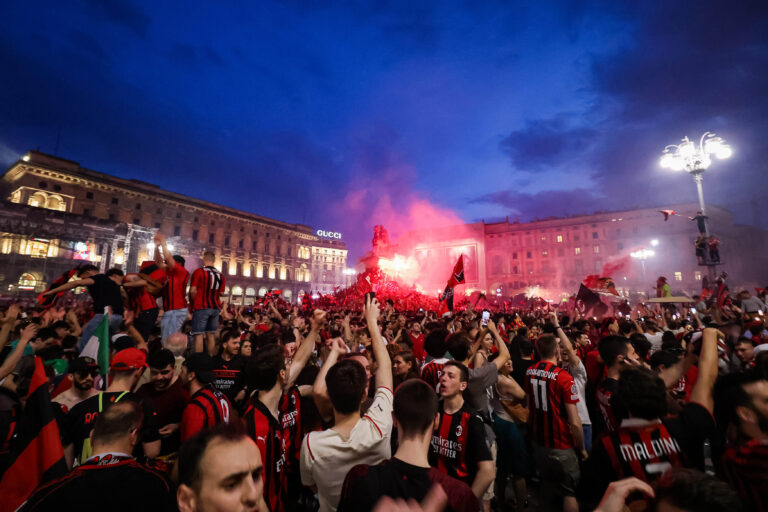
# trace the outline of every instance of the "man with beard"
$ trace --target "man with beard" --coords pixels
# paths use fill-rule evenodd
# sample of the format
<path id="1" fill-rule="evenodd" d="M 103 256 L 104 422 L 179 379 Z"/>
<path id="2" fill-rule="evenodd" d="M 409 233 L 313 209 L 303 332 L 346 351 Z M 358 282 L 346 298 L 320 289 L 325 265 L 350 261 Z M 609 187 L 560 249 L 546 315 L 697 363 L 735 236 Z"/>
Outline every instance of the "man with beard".
<path id="1" fill-rule="evenodd" d="M 175 358 L 172 352 L 166 349 L 161 349 L 150 354 L 148 361 L 150 381 L 139 388 L 136 393 L 143 399 L 148 399 L 154 404 L 157 415 L 155 419 L 161 439 L 160 457 L 172 457 L 178 452 L 180 441 L 179 427 L 182 419 L 182 415 L 190 397 L 181 380 L 175 373 Z"/>
<path id="2" fill-rule="evenodd" d="M 213 358 L 215 379 L 213 383 L 214 387 L 226 395 L 230 402 L 241 402 L 245 397 L 244 384 L 244 371 L 245 361 L 240 355 L 241 340 L 240 338 L 241 332 L 235 328 L 222 332 L 220 339 L 221 341 L 221 350 L 219 354 Z"/>
<path id="3" fill-rule="evenodd" d="M 56 396 L 52 401 L 61 404 L 63 412 L 67 412 L 78 403 L 98 393 L 93 387 L 94 383 L 94 379 L 98 373 L 98 366 L 92 358 L 86 357 L 79 357 L 70 363 L 69 368 L 69 373 L 67 377 L 71 382 L 72 386 L 70 388 Z"/>
<path id="4" fill-rule="evenodd" d="M 755 368 L 738 375 L 738 380 L 734 386 L 731 403 L 733 407 L 733 417 L 739 431 L 741 443 L 727 450 L 722 459 L 723 473 L 742 497 L 743 501 L 751 505 L 751 510 L 768 511 L 768 497 L 765 492 L 768 487 L 768 379 L 766 379 L 765 369 Z"/>

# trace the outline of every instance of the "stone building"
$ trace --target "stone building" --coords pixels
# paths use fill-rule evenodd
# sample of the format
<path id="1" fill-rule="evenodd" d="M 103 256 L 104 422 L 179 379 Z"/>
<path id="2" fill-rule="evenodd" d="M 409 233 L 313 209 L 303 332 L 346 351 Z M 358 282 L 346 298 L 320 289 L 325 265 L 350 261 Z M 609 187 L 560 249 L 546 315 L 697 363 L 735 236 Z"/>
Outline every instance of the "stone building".
<path id="1" fill-rule="evenodd" d="M 216 253 L 216 265 L 227 277 L 226 299 L 235 304 L 247 305 L 274 288 L 283 290 L 283 297 L 292 303 L 313 288 L 312 255 L 328 250 L 330 243 L 316 235 L 311 227 L 284 222 L 172 192 L 142 181 L 121 178 L 84 168 L 75 162 L 32 150 L 8 168 L 0 181 L 2 195 L 6 200 L 0 209 L 0 261 L 5 263 L 0 282 L 0 293 L 18 292 L 21 281 L 27 289 L 40 290 L 61 273 L 61 269 L 72 268 L 73 260 L 90 260 L 103 268 L 118 267 L 128 272 L 135 271 L 141 261 L 152 258 L 152 237 L 158 229 L 167 236 L 170 249 L 186 258 L 186 268 L 191 271 L 200 265 L 203 250 L 210 249 Z M 333 243 L 334 265 L 346 267 L 346 245 L 336 239 Z M 341 277 L 334 287 L 344 283 Z"/>

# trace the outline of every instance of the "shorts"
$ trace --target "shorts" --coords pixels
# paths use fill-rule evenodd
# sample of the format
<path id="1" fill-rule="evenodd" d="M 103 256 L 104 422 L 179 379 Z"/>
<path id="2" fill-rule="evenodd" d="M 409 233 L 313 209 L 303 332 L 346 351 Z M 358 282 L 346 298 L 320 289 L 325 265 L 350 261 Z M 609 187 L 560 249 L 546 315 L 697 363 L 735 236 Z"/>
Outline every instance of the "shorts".
<path id="1" fill-rule="evenodd" d="M 494 496 L 494 489 L 495 485 L 493 481 L 489 485 L 488 489 L 485 492 L 482 497 L 482 501 L 490 501 Z M 491 445 L 490 450 L 492 455 L 492 459 L 495 466 L 497 459 L 497 441 L 493 441 Z"/>
<path id="2" fill-rule="evenodd" d="M 218 325 L 220 312 L 218 309 L 201 309 L 193 311 L 191 330 L 191 334 L 215 333 L 218 329 Z"/>
<path id="3" fill-rule="evenodd" d="M 521 477 L 527 475 L 528 465 L 528 455 L 525 444 L 524 438 L 517 425 L 513 422 L 505 420 L 494 414 L 493 417 L 493 425 L 496 436 L 496 441 L 498 448 L 498 453 L 496 466 L 499 473 Z"/>
<path id="4" fill-rule="evenodd" d="M 580 469 L 578 457 L 574 449 L 557 449 L 534 445 L 535 461 L 541 476 L 541 496 L 556 497 L 574 496 L 580 479 Z"/>

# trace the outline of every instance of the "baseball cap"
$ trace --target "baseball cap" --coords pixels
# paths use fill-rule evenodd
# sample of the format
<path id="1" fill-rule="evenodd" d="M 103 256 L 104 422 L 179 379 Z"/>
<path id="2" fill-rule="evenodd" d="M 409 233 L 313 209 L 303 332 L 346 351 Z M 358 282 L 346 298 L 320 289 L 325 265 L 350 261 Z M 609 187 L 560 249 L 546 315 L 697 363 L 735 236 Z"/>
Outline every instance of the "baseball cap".
<path id="1" fill-rule="evenodd" d="M 84 356 L 74 359 L 69 365 L 69 373 L 83 373 L 98 369 L 98 366 L 96 362 L 93 358 Z"/>
<path id="2" fill-rule="evenodd" d="M 188 371 L 195 373 L 197 380 L 204 384 L 209 384 L 214 380 L 215 376 L 213 371 L 215 366 L 214 361 L 208 354 L 200 352 L 190 354 L 185 360 L 183 364 L 187 367 Z"/>
<path id="3" fill-rule="evenodd" d="M 127 371 L 134 370 L 146 367 L 146 355 L 144 351 L 134 348 L 127 348 L 116 353 L 112 359 L 110 369 L 114 371 Z"/>

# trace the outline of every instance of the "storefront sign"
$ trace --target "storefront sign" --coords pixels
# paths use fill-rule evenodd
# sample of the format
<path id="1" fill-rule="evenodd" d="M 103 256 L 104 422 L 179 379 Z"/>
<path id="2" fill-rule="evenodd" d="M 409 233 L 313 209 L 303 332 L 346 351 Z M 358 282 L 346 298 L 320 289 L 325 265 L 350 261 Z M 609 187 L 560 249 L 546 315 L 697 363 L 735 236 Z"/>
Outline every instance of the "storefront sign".
<path id="1" fill-rule="evenodd" d="M 335 232 L 323 230 L 317 230 L 316 233 L 317 236 L 327 238 L 341 239 L 342 238 L 342 234 L 338 232 Z"/>

